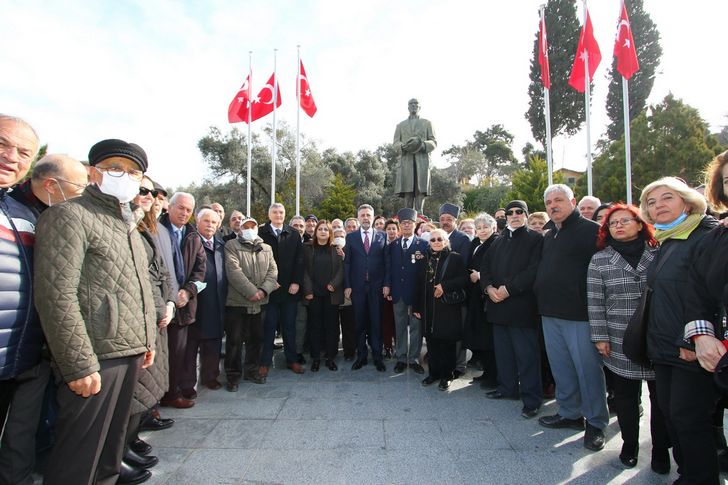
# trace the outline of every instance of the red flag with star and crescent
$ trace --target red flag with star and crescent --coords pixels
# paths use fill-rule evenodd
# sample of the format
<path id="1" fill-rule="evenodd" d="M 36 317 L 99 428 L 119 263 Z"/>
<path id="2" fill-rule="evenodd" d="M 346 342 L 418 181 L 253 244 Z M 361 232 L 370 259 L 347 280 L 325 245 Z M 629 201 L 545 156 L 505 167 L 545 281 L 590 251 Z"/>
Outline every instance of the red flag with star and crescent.
<path id="1" fill-rule="evenodd" d="M 303 110 L 309 117 L 313 117 L 317 110 L 317 108 L 311 92 L 310 87 L 302 61 L 300 61 L 299 72 L 299 81 L 297 87 L 300 92 L 300 105 Z"/>
<path id="2" fill-rule="evenodd" d="M 550 90 L 550 73 L 548 53 L 548 47 L 546 29 L 545 20 L 543 17 L 540 22 L 539 35 L 539 58 L 538 58 L 541 70 L 541 76 L 543 87 Z"/>
<path id="3" fill-rule="evenodd" d="M 639 66 L 632 32 L 625 3 L 622 1 L 622 10 L 618 25 L 617 35 L 615 40 L 614 55 L 617 60 L 617 71 L 626 79 L 630 79 L 631 76 L 639 70 Z"/>
<path id="4" fill-rule="evenodd" d="M 593 33 L 593 29 L 589 14 L 587 9 L 585 23 L 582 29 L 578 44 L 577 51 L 569 81 L 569 85 L 582 94 L 585 90 L 585 79 L 586 75 L 585 70 L 586 59 L 588 58 L 589 78 L 590 83 L 601 60 L 601 53 Z"/>
<path id="5" fill-rule="evenodd" d="M 229 123 L 243 122 L 247 122 L 247 114 L 250 104 L 249 102 L 250 98 L 250 73 L 231 102 L 228 111 L 228 117 Z"/>
<path id="6" fill-rule="evenodd" d="M 274 88 L 275 90 L 275 107 L 277 108 L 281 106 L 281 98 L 280 89 L 275 78 L 275 72 L 252 101 L 251 114 L 251 122 L 259 119 L 273 112 L 274 106 Z"/>

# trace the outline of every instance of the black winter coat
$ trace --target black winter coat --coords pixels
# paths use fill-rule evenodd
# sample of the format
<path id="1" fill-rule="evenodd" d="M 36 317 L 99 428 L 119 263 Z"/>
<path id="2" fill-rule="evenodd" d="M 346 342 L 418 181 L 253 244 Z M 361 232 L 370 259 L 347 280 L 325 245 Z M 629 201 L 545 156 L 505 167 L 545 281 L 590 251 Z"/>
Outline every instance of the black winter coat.
<path id="1" fill-rule="evenodd" d="M 510 296 L 498 304 L 489 299 L 486 315 L 488 322 L 519 327 L 537 328 L 540 323 L 536 299 L 533 288 L 540 259 L 544 236 L 523 226 L 511 233 L 507 228 L 493 244 L 485 256 L 480 273 L 480 285 L 483 292 L 490 285 L 497 288 L 504 284 Z"/>
<path id="2" fill-rule="evenodd" d="M 473 239 L 469 248 L 470 258 L 467 265 L 468 281 L 467 289 L 468 297 L 464 340 L 466 347 L 472 350 L 493 350 L 493 344 L 492 329 L 487 322 L 485 316 L 484 305 L 486 297 L 481 289 L 479 282 L 472 283 L 469 278 L 470 270 L 481 272 L 482 261 L 492 245 L 494 241 L 498 238 L 498 234 L 494 232 L 492 236 L 481 244 L 477 237 Z"/>
<path id="3" fill-rule="evenodd" d="M 280 237 L 276 239 L 274 230 L 269 221 L 259 229 L 258 236 L 271 247 L 278 270 L 277 280 L 280 287 L 269 295 L 269 303 L 282 303 L 290 301 L 298 301 L 302 295 L 301 289 L 294 295 L 289 294 L 289 288 L 292 283 L 302 286 L 304 269 L 302 240 L 299 231 L 284 223 Z"/>

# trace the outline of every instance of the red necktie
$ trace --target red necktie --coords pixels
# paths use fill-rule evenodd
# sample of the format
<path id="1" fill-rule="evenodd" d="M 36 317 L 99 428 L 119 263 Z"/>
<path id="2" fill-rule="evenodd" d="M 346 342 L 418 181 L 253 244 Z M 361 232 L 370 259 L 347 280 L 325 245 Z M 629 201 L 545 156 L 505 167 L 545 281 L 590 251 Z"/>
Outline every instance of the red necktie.
<path id="1" fill-rule="evenodd" d="M 369 231 L 365 231 L 364 244 L 363 242 L 365 251 L 368 255 L 368 253 L 370 249 L 370 242 L 368 232 Z"/>

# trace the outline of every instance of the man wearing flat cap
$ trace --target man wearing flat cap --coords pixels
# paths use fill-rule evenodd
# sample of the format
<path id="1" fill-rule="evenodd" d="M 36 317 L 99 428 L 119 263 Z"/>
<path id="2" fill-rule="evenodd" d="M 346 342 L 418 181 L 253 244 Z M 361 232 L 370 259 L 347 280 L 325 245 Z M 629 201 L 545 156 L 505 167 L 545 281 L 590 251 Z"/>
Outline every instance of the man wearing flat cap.
<path id="1" fill-rule="evenodd" d="M 430 242 L 423 240 L 414 234 L 415 222 L 417 218 L 417 211 L 410 208 L 403 208 L 398 211 L 397 216 L 400 222 L 401 237 L 389 244 L 385 248 L 385 287 L 389 288 L 389 298 L 393 304 L 396 336 L 395 341 L 395 350 L 397 362 L 394 369 L 395 373 L 401 373 L 409 367 L 419 374 L 423 374 L 424 370 L 419 362 L 422 343 L 422 322 L 412 314 L 412 305 L 415 301 L 417 288 L 417 278 L 418 270 L 425 264 Z"/>
<path id="2" fill-rule="evenodd" d="M 57 438 L 45 472 L 45 484 L 96 483 L 115 483 L 119 475 L 132 397 L 140 368 L 153 364 L 156 332 L 155 305 L 150 282 L 147 256 L 130 202 L 139 192 L 140 182 L 147 167 L 147 158 L 143 148 L 116 138 L 98 142 L 90 149 L 91 183 L 79 198 L 46 209 L 38 220 L 35 253 L 35 303 L 54 363 L 54 372 L 59 385 L 57 398 L 60 407 L 56 426 Z M 134 480 L 150 474 L 145 470 L 136 470 Z"/>

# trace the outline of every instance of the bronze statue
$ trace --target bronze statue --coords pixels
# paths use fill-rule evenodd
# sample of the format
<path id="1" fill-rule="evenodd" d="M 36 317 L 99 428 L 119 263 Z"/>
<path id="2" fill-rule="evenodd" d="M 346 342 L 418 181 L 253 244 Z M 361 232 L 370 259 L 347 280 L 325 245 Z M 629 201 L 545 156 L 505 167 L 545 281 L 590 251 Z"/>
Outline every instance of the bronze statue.
<path id="1" fill-rule="evenodd" d="M 394 148 L 400 159 L 395 186 L 395 193 L 404 198 L 405 207 L 412 208 L 422 213 L 424 201 L 430 190 L 430 154 L 437 146 L 435 135 L 431 122 L 418 116 L 419 106 L 417 99 L 411 99 L 408 103 L 410 117 L 397 125 L 393 140 Z"/>

